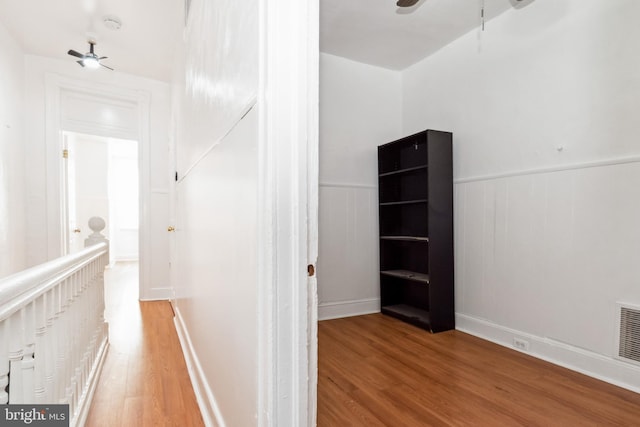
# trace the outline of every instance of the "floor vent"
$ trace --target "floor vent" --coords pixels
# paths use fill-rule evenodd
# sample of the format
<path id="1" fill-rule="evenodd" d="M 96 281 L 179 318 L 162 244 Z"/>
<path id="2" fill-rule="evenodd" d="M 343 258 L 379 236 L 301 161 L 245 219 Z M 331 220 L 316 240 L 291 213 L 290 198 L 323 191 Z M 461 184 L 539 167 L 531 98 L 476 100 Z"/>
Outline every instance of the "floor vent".
<path id="1" fill-rule="evenodd" d="M 617 355 L 622 359 L 640 364 L 640 307 L 623 304 L 618 304 L 620 316 L 619 319 L 619 329 L 617 351 Z"/>

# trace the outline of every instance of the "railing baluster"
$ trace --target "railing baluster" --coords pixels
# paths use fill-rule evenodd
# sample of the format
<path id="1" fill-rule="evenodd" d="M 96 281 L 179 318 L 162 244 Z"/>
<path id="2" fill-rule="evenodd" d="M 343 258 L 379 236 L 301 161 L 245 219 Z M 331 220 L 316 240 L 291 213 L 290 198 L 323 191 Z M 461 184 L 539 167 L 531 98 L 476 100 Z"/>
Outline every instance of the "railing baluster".
<path id="1" fill-rule="evenodd" d="M 60 394 L 60 403 L 69 404 L 70 384 L 72 380 L 72 373 L 69 367 L 74 363 L 72 348 L 75 333 L 74 328 L 74 324 L 69 307 L 69 303 L 73 280 L 75 274 L 66 279 L 63 289 L 61 310 L 59 322 L 60 322 L 63 336 L 62 341 L 64 344 L 59 355 L 58 364 L 63 375 L 61 383 Z"/>
<path id="2" fill-rule="evenodd" d="M 23 394 L 22 403 L 35 403 L 34 353 L 35 351 L 35 302 L 32 302 L 22 309 L 23 313 L 23 333 L 24 345 L 23 356 L 21 365 L 23 384 Z"/>
<path id="3" fill-rule="evenodd" d="M 10 367 L 9 400 L 9 404 L 19 404 L 24 403 L 24 391 L 23 393 L 24 384 L 22 376 L 22 368 L 21 364 L 24 353 L 23 324 L 23 311 L 19 310 L 8 319 L 9 326 L 7 331 L 8 333 L 9 357 Z"/>
<path id="4" fill-rule="evenodd" d="M 45 303 L 46 327 L 45 336 L 46 350 L 44 355 L 45 359 L 45 402 L 55 402 L 57 398 L 55 395 L 54 378 L 56 354 L 57 343 L 54 324 L 55 316 L 54 302 L 56 293 L 58 288 L 49 290 L 46 294 Z"/>
<path id="5" fill-rule="evenodd" d="M 64 369 L 65 349 L 67 344 L 66 339 L 66 326 L 64 322 L 63 303 L 65 296 L 65 290 L 68 279 L 65 279 L 57 289 L 54 305 L 54 316 L 55 346 L 54 385 L 56 385 L 54 395 L 55 403 L 64 403 L 64 393 L 66 373 Z"/>
<path id="6" fill-rule="evenodd" d="M 7 391 L 9 380 L 9 371 L 10 367 L 8 349 L 8 320 L 0 321 L 0 405 L 8 403 L 9 397 Z"/>
<path id="7" fill-rule="evenodd" d="M 36 299 L 35 306 L 35 313 L 36 326 L 35 337 L 35 353 L 34 357 L 35 367 L 34 371 L 35 377 L 35 402 L 40 404 L 47 403 L 45 386 L 46 382 L 46 364 L 47 354 L 46 339 L 47 323 L 46 308 L 47 292 Z"/>
<path id="8" fill-rule="evenodd" d="M 86 322 L 83 313 L 86 309 L 85 305 L 86 303 L 83 298 L 83 289 L 87 274 L 87 269 L 85 268 L 74 277 L 72 297 L 72 307 L 71 316 L 75 331 L 73 343 L 73 364 L 70 366 L 72 382 L 70 385 L 69 401 L 72 407 L 76 408 L 78 393 L 77 388 L 81 386 L 80 365 L 84 355 L 83 344 L 83 336 L 82 331 Z"/>

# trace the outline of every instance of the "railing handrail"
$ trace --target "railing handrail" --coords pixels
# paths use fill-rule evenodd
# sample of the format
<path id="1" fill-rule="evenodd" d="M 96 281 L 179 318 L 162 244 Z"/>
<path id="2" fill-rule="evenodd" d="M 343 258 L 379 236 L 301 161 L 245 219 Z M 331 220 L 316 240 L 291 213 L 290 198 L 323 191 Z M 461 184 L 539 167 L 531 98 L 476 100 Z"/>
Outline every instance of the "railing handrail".
<path id="1" fill-rule="evenodd" d="M 49 290 L 66 278 L 103 254 L 108 251 L 108 243 L 102 242 L 86 248 L 76 253 L 67 255 L 30 268 L 6 277 L 0 280 L 0 321 L 4 320 L 27 305 L 36 298 Z"/>

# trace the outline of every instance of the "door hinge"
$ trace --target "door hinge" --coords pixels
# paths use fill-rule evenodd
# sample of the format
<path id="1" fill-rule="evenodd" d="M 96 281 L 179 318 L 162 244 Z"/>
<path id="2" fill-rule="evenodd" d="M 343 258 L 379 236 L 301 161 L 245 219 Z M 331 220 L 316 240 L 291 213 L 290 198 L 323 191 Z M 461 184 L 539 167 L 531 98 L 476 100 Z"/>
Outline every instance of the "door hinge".
<path id="1" fill-rule="evenodd" d="M 310 264 L 309 264 L 307 268 L 308 276 L 309 277 L 313 277 L 315 274 L 315 269 L 314 265 Z"/>
<path id="2" fill-rule="evenodd" d="M 62 152 L 62 156 L 64 159 L 68 159 L 69 153 L 68 149 L 64 149 Z"/>

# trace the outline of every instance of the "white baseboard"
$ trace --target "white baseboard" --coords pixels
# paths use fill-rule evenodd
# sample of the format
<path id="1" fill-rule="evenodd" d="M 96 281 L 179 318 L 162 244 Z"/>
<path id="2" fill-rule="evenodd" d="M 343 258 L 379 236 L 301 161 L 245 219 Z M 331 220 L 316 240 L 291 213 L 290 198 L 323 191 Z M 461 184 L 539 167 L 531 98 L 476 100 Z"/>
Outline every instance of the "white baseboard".
<path id="1" fill-rule="evenodd" d="M 146 290 L 145 294 L 140 296 L 140 301 L 151 301 L 166 300 L 170 300 L 173 295 L 172 288 L 166 287 L 168 288 L 153 288 Z"/>
<path id="2" fill-rule="evenodd" d="M 76 427 L 83 427 L 85 423 L 90 410 L 93 398 L 104 364 L 109 346 L 108 335 L 107 331 L 104 338 L 100 345 L 96 359 L 87 379 L 87 386 L 82 395 L 78 401 L 78 406 L 76 416 L 69 425 Z"/>
<path id="3" fill-rule="evenodd" d="M 226 427 L 223 417 L 207 381 L 200 363 L 191 341 L 189 334 L 178 307 L 174 307 L 175 314 L 174 321 L 193 388 L 203 419 L 205 426 L 210 427 Z"/>
<path id="4" fill-rule="evenodd" d="M 640 367 L 620 360 L 581 348 L 553 339 L 533 335 L 499 325 L 486 320 L 463 314 L 456 313 L 456 329 L 461 331 L 532 356 L 635 392 L 640 394 Z M 529 347 L 528 351 L 521 351 L 513 346 L 514 337 L 528 341 Z"/>
<path id="5" fill-rule="evenodd" d="M 369 299 L 356 300 L 322 303 L 318 305 L 318 320 L 325 320 L 369 314 L 380 312 L 380 298 L 371 298 Z"/>

